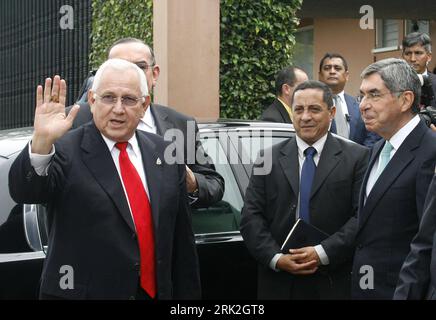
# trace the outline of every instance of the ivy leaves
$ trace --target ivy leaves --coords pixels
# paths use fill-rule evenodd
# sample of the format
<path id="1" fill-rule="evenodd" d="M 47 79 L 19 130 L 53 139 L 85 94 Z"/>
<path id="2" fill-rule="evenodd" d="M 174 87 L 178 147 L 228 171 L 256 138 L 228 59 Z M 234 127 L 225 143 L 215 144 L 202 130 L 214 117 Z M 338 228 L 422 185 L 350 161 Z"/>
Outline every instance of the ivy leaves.
<path id="1" fill-rule="evenodd" d="M 249 1 L 221 0 L 221 9 L 220 78 L 220 101 L 221 117 L 230 118 L 257 119 L 265 106 L 270 104 L 274 96 L 273 91 L 275 74 L 284 67 L 292 63 L 292 50 L 295 43 L 294 35 L 298 22 L 296 12 L 301 6 L 302 0 L 284 1 L 262 0 Z"/>

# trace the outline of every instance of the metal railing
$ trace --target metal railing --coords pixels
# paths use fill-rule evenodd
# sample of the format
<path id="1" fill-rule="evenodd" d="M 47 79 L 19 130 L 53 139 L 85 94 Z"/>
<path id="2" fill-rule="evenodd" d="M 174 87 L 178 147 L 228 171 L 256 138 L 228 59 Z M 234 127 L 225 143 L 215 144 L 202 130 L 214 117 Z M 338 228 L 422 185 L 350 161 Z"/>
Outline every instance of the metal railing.
<path id="1" fill-rule="evenodd" d="M 88 72 L 88 57 L 90 49 L 91 11 L 91 0 L 1 0 L 0 5 L 0 129 L 14 128 L 32 125 L 35 105 L 36 86 L 43 83 L 45 78 L 58 74 L 66 80 L 68 85 L 67 104 L 73 103 Z"/>

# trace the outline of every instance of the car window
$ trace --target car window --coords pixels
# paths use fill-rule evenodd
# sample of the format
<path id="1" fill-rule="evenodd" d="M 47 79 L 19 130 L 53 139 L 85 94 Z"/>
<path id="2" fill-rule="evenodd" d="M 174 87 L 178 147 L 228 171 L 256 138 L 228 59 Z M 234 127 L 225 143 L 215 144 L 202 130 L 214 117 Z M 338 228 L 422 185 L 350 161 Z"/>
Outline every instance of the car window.
<path id="1" fill-rule="evenodd" d="M 8 177 L 9 169 L 12 163 L 13 159 L 8 159 L 8 160 L 0 162 L 0 254 L 7 253 L 11 253 L 28 252 L 33 251 L 28 245 L 25 234 L 23 219 L 23 204 L 16 204 L 11 198 L 9 194 L 8 181 Z"/>
<path id="2" fill-rule="evenodd" d="M 253 130 L 247 131 L 236 131 L 229 134 L 231 141 L 239 156 L 240 162 L 244 168 L 246 174 L 249 178 L 252 173 L 253 166 L 261 150 L 269 148 L 274 145 L 282 142 L 294 136 L 296 134 L 292 131 L 266 130 Z M 261 156 L 263 160 L 267 160 L 268 154 L 262 154 Z M 245 195 L 247 185 L 242 186 L 242 191 Z M 270 161 L 265 163 L 272 163 Z"/>
<path id="3" fill-rule="evenodd" d="M 239 145 L 242 149 L 243 154 L 242 157 L 246 156 L 250 160 L 250 164 L 255 162 L 260 150 L 266 149 L 287 139 L 290 137 L 281 136 L 283 137 L 273 136 L 239 136 Z"/>
<path id="4" fill-rule="evenodd" d="M 194 233 L 198 234 L 237 231 L 239 226 L 243 201 L 240 191 L 223 148 L 220 143 L 218 138 L 202 139 L 203 147 L 214 163 L 216 171 L 224 178 L 225 184 L 225 191 L 222 200 L 208 208 L 194 209 L 192 218 Z"/>

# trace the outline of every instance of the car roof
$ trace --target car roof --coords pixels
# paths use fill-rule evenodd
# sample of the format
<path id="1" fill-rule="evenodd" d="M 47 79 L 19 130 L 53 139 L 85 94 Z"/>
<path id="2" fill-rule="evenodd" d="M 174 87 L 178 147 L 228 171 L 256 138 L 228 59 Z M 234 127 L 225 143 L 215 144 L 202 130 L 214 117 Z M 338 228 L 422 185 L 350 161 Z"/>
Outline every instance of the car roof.
<path id="1" fill-rule="evenodd" d="M 241 129 L 256 130 L 287 131 L 295 132 L 294 128 L 292 124 L 284 123 L 268 122 L 256 120 L 225 119 L 220 119 L 216 120 L 198 120 L 198 126 L 201 131 L 207 130 L 208 129 L 213 131 L 218 130 L 230 130 L 234 129 L 237 130 Z"/>
<path id="2" fill-rule="evenodd" d="M 219 119 L 214 121 L 208 120 L 202 121 L 200 120 L 198 124 L 200 131 L 205 132 L 209 131 L 248 130 L 254 130 L 289 131 L 293 132 L 294 130 L 292 124 L 279 123 L 250 120 L 228 119 Z M 33 127 L 26 127 L 20 128 L 0 130 L 0 157 L 5 158 L 9 158 L 14 154 L 22 150 L 31 139 L 33 131 Z"/>
<path id="3" fill-rule="evenodd" d="M 25 146 L 31 139 L 33 132 L 33 127 L 25 127 L 23 128 L 19 128 L 4 130 L 0 130 L 0 157 L 4 158 L 8 158 L 14 154 L 22 150 Z"/>

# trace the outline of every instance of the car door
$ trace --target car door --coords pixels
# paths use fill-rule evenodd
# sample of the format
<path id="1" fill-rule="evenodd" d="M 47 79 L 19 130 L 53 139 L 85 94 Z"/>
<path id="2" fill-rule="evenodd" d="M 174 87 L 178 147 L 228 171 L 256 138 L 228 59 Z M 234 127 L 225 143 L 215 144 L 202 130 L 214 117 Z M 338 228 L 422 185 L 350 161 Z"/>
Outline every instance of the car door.
<path id="1" fill-rule="evenodd" d="M 38 206 L 18 204 L 11 199 L 8 189 L 8 177 L 9 169 L 16 155 L 8 158 L 0 158 L 0 270 L 0 300 L 7 299 L 35 299 L 38 297 L 39 285 L 39 281 L 45 256 L 42 245 L 42 241 L 39 235 L 38 224 Z"/>
<path id="2" fill-rule="evenodd" d="M 228 154 L 236 150 L 229 151 L 226 147 L 234 147 L 227 143 L 228 139 L 226 132 L 219 135 L 214 132 L 203 133 L 201 139 L 204 148 L 213 161 L 217 172 L 221 174 L 225 181 L 225 190 L 222 200 L 208 208 L 194 209 L 192 213 L 193 228 L 195 233 L 198 252 L 199 256 L 203 299 L 254 299 L 256 295 L 256 265 L 246 249 L 239 231 L 239 226 L 243 201 L 240 186 L 235 176 L 234 170 L 229 161 Z M 239 172 L 246 176 L 244 171 Z"/>
<path id="3" fill-rule="evenodd" d="M 199 256 L 203 295 L 204 299 L 255 299 L 257 295 L 257 265 L 246 248 L 239 230 L 244 195 L 248 184 L 252 166 L 260 150 L 271 146 L 287 139 L 293 135 L 293 131 L 283 131 L 259 130 L 251 128 L 232 128 L 218 131 L 202 131 L 201 139 L 204 148 L 214 162 L 216 170 L 222 175 L 225 181 L 225 192 L 222 200 L 211 207 L 193 210 L 192 218 Z"/>

